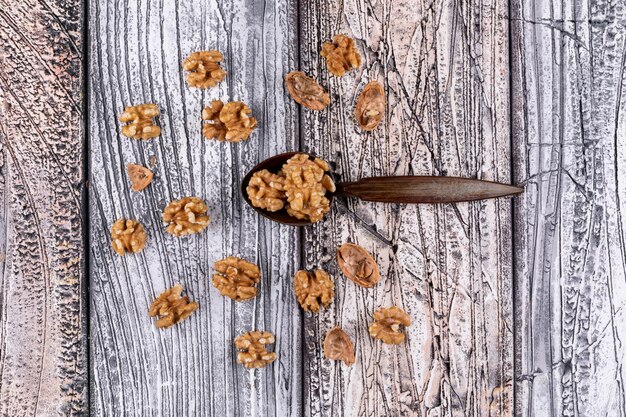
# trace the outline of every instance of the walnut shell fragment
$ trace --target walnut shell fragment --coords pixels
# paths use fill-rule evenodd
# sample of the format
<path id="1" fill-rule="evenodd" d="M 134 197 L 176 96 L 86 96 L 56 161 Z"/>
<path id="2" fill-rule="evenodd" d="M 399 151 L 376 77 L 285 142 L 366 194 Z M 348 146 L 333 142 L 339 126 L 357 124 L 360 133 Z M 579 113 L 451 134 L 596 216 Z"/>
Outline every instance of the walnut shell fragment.
<path id="1" fill-rule="evenodd" d="M 270 332 L 258 331 L 251 331 L 238 336 L 234 341 L 235 346 L 239 352 L 237 355 L 237 363 L 242 364 L 248 369 L 257 368 L 261 368 L 275 361 L 277 357 L 276 352 L 268 352 L 266 345 L 273 344 L 275 341 L 274 335 Z"/>
<path id="2" fill-rule="evenodd" d="M 372 81 L 365 86 L 358 99 L 355 108 L 355 118 L 359 127 L 366 131 L 374 130 L 380 123 L 384 117 L 386 102 L 384 91 L 382 85 L 376 81 Z"/>
<path id="3" fill-rule="evenodd" d="M 160 135 L 160 128 L 154 124 L 153 118 L 160 114 L 158 107 L 154 104 L 140 104 L 142 105 L 130 106 L 125 107 L 124 111 L 119 118 L 120 122 L 125 123 L 122 127 L 122 134 L 125 136 L 136 139 L 148 139 L 156 137 Z"/>
<path id="4" fill-rule="evenodd" d="M 118 255 L 122 256 L 127 252 L 134 253 L 138 253 L 142 251 L 145 245 L 146 239 L 146 234 L 143 225 L 134 220 L 126 219 L 119 219 L 112 225 L 111 230 L 112 246 L 114 250 Z"/>
<path id="5" fill-rule="evenodd" d="M 337 261 L 340 268 L 344 275 L 357 284 L 363 287 L 368 288 L 374 287 L 378 282 L 380 277 L 378 265 L 371 255 L 364 249 L 357 245 L 350 243 L 345 243 L 337 249 Z"/>
<path id="6" fill-rule="evenodd" d="M 243 301 L 254 297 L 257 293 L 257 289 L 255 285 L 259 282 L 261 278 L 258 266 L 247 261 L 236 257 L 231 256 L 215 262 L 214 267 L 216 272 L 213 276 L 213 285 L 219 290 L 221 294 L 230 298 L 236 301 Z"/>
<path id="7" fill-rule="evenodd" d="M 167 232 L 175 236 L 182 236 L 200 232 L 208 226 L 210 219 L 207 213 L 207 206 L 203 200 L 197 197 L 185 197 L 181 199 L 173 201 L 164 209 L 162 216 L 164 222 L 168 224 L 166 228 Z"/>
<path id="8" fill-rule="evenodd" d="M 334 283 L 327 272 L 321 269 L 317 269 L 314 273 L 303 270 L 298 271 L 294 277 L 294 289 L 298 302 L 304 310 L 316 313 L 320 311 L 320 306 L 327 307 L 332 303 L 334 292 Z"/>
<path id="9" fill-rule="evenodd" d="M 342 34 L 334 35 L 332 42 L 328 41 L 323 44 L 320 55 L 326 59 L 327 69 L 336 76 L 342 76 L 348 71 L 352 69 L 357 68 L 361 65 L 361 56 L 356 48 L 354 39 Z"/>
<path id="10" fill-rule="evenodd" d="M 176 284 L 175 286 L 165 291 L 156 298 L 150 306 L 149 313 L 149 317 L 158 317 L 156 324 L 156 328 L 167 328 L 188 318 L 198 307 L 198 302 L 191 302 L 187 296 L 181 296 L 183 288 L 180 284 Z"/>
<path id="11" fill-rule="evenodd" d="M 298 103 L 310 109 L 318 111 L 323 109 L 330 104 L 330 96 L 322 86 L 314 79 L 299 71 L 294 71 L 289 73 L 285 77 L 285 82 L 290 96 Z"/>
<path id="12" fill-rule="evenodd" d="M 327 359 L 343 361 L 348 367 L 355 363 L 355 353 L 354 346 L 349 336 L 340 327 L 336 327 L 328 332 L 324 340 L 324 355 Z"/>
<path id="13" fill-rule="evenodd" d="M 220 63 L 223 59 L 223 55 L 217 50 L 200 51 L 190 54 L 183 63 L 183 69 L 190 72 L 187 77 L 188 84 L 192 87 L 203 88 L 214 87 L 226 77 L 227 72 L 221 68 Z"/>
<path id="14" fill-rule="evenodd" d="M 411 323 L 411 317 L 399 307 L 394 306 L 389 308 L 381 308 L 374 313 L 374 322 L 371 323 L 369 327 L 369 332 L 372 337 L 380 340 L 388 344 L 401 344 L 405 339 L 405 334 L 402 330 L 402 326 L 407 328 Z"/>
<path id="15" fill-rule="evenodd" d="M 147 187 L 151 182 L 154 175 L 150 169 L 141 165 L 131 164 L 127 164 L 127 171 L 131 185 L 132 190 L 136 192 L 141 191 Z"/>

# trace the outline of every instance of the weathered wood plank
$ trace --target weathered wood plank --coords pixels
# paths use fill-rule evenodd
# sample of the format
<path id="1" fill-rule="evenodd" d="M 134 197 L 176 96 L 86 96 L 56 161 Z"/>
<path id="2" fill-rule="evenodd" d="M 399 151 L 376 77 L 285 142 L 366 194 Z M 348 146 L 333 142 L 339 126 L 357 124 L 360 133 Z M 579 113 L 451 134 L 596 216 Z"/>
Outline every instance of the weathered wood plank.
<path id="1" fill-rule="evenodd" d="M 296 105 L 286 101 L 282 76 L 296 66 L 297 11 L 288 1 L 212 0 L 190 2 L 91 0 L 90 5 L 90 85 L 89 102 L 91 174 L 91 308 L 92 412 L 97 415 L 266 416 L 296 416 L 301 414 L 301 317 L 290 288 L 290 277 L 299 263 L 298 230 L 269 223 L 244 204 L 238 190 L 242 175 L 261 159 L 297 146 L 298 116 Z M 260 125 L 247 143 L 233 144 L 206 141 L 201 135 L 201 109 L 215 98 L 246 101 Z M 210 282 L 213 261 L 234 254 L 259 263 L 263 276 L 258 297 L 240 304 L 222 297 Z M 179 239 L 166 235 L 160 216 L 163 208 L 172 199 L 194 194 L 206 200 L 213 223 L 201 234 Z M 182 282 L 191 298 L 200 302 L 200 309 L 188 320 L 168 330 L 157 330 L 146 312 L 153 297 L 176 282 Z M 278 361 L 266 369 L 250 372 L 235 363 L 234 337 L 255 327 L 276 333 Z M 201 91 L 187 87 L 181 65 L 184 58 L 193 51 L 214 48 L 224 52 L 228 78 L 213 90 Z M 125 105 L 153 102 L 161 109 L 161 137 L 140 143 L 121 136 L 117 117 Z M 117 257 L 110 248 L 109 226 L 122 215 L 138 219 L 146 226 L 149 240 L 146 250 L 137 256 Z M 148 165 L 151 157 L 156 155 L 155 180 L 143 193 L 131 193 L 125 171 L 127 162 Z"/>
<path id="2" fill-rule="evenodd" d="M 526 194 L 515 204 L 516 347 L 516 414 L 522 416 L 572 415 L 577 416 L 626 416 L 625 370 L 626 306 L 626 261 L 622 210 L 625 202 L 626 150 L 623 141 L 626 131 L 626 96 L 622 95 L 626 54 L 626 10 L 623 3 L 600 0 L 567 1 L 515 0 L 512 4 L 512 65 L 514 172 L 516 181 L 526 184 Z"/>
<path id="3" fill-rule="evenodd" d="M 506 199 L 468 204 L 429 206 L 398 206 L 351 201 L 335 204 L 335 214 L 306 233 L 305 265 L 310 268 L 320 265 L 332 272 L 336 279 L 335 305 L 318 316 L 305 316 L 305 413 L 312 416 L 391 416 L 399 415 L 504 416 L 512 414 L 512 338 L 511 201 Z M 328 110 L 317 114 L 303 110 L 303 147 L 337 163 L 335 168 L 345 181 L 369 175 L 454 175 L 510 182 L 510 167 L 508 59 L 508 2 L 499 0 L 417 2 L 408 0 L 371 2 L 308 0 L 301 2 L 301 69 L 318 78 L 331 91 L 332 103 Z M 384 279 L 374 290 L 360 289 L 338 273 L 334 257 L 335 247 L 350 240 L 375 253 Z M 319 55 L 321 43 L 338 32 L 354 36 L 365 59 L 361 70 L 338 79 L 328 74 Z M 371 79 L 383 82 L 388 97 L 387 116 L 381 129 L 365 135 L 353 123 L 353 106 L 361 88 Z M 394 347 L 371 340 L 367 328 L 377 307 L 399 305 L 413 317 L 406 344 Z M 339 323 L 356 341 L 356 363 L 350 368 L 321 358 L 321 342 L 326 332 Z"/>
<path id="4" fill-rule="evenodd" d="M 87 413 L 87 340 L 84 274 L 82 201 L 84 193 L 83 136 L 81 102 L 82 76 L 82 38 L 83 14 L 80 0 L 58 1 L 0 0 L 0 208 L 0 399 L 0 416 L 22 416 L 83 415 Z"/>

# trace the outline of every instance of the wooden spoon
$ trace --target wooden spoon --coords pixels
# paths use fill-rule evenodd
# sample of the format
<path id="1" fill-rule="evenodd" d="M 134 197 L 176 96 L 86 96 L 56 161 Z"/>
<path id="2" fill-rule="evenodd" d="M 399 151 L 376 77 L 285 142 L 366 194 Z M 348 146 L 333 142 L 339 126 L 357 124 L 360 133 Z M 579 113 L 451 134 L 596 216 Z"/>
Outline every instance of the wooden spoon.
<path id="1" fill-rule="evenodd" d="M 358 198 L 365 201 L 396 203 L 444 203 L 463 202 L 507 196 L 523 193 L 524 189 L 515 186 L 488 181 L 465 178 L 436 176 L 389 176 L 363 178 L 355 182 L 336 183 L 336 189 L 334 193 L 327 192 L 326 196 L 332 202 L 333 196 L 342 196 Z M 244 200 L 260 214 L 274 221 L 285 224 L 296 226 L 305 226 L 313 223 L 309 221 L 290 216 L 285 209 L 273 212 L 254 207 L 248 197 L 246 189 L 253 174 L 260 170 L 266 169 L 277 174 L 290 157 L 305 152 L 288 152 L 271 157 L 261 162 L 246 174 L 241 184 L 241 192 Z M 308 154 L 312 160 L 314 155 Z M 334 180 L 332 173 L 328 173 Z"/>

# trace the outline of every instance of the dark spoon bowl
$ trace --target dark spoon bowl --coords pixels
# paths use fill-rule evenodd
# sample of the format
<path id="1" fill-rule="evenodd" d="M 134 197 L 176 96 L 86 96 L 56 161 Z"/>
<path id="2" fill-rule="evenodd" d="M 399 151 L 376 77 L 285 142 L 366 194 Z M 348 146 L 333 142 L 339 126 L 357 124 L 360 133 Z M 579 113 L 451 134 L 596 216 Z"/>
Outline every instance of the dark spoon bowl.
<path id="1" fill-rule="evenodd" d="M 241 193 L 246 203 L 261 215 L 271 220 L 284 224 L 294 226 L 306 226 L 314 223 L 304 219 L 298 219 L 288 214 L 285 208 L 276 212 L 272 212 L 253 206 L 249 198 L 246 189 L 254 173 L 261 170 L 266 169 L 270 172 L 274 173 L 278 173 L 287 160 L 297 154 L 307 154 L 310 158 L 314 158 L 312 155 L 305 152 L 288 152 L 273 156 L 261 162 L 249 171 L 243 179 L 241 185 Z M 333 193 L 327 192 L 326 195 L 332 205 Z M 330 171 L 328 174 L 334 179 Z"/>

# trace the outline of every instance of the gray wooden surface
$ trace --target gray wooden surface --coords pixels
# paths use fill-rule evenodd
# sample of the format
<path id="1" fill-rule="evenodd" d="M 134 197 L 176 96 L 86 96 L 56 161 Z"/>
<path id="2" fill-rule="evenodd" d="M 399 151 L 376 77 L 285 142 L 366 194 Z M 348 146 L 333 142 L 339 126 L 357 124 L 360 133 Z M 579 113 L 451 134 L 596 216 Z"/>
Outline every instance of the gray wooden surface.
<path id="1" fill-rule="evenodd" d="M 514 0 L 512 4 L 512 106 L 514 181 L 526 184 L 526 193 L 515 203 L 516 344 L 518 348 L 516 359 L 516 414 L 520 416 L 626 416 L 625 369 L 623 365 L 626 358 L 626 286 L 624 226 L 621 210 L 626 200 L 625 173 L 626 95 L 622 95 L 626 57 L 626 9 L 623 2 Z"/>
<path id="2" fill-rule="evenodd" d="M 622 2 L 539 0 L 412 1 L 296 0 L 88 1 L 87 42 L 82 41 L 83 12 L 79 1 L 0 1 L 0 370 L 0 415 L 223 416 L 625 416 L 626 254 L 622 217 L 626 127 L 622 94 L 626 56 L 626 8 Z M 237 195 L 241 176 L 258 161 L 283 150 L 313 151 L 331 162 L 343 180 L 369 175 L 457 175 L 525 184 L 527 193 L 515 199 L 440 206 L 399 206 L 336 200 L 332 217 L 306 231 L 278 226 L 256 215 Z M 246 144 L 208 142 L 200 136 L 200 109 L 215 98 L 246 101 L 260 125 Z M 210 283 L 211 263 L 232 254 L 260 263 L 263 277 L 258 298 L 238 305 L 220 296 Z M 302 314 L 292 293 L 292 275 L 300 267 L 324 267 L 336 278 L 336 302 L 318 316 Z M 206 199 L 213 222 L 204 233 L 184 239 L 166 235 L 159 215 L 167 202 L 190 194 Z M 381 266 L 382 282 L 373 290 L 359 288 L 339 274 L 334 257 L 336 247 L 347 240 L 370 249 Z M 201 307 L 189 320 L 169 330 L 157 330 L 146 312 L 151 299 L 178 281 Z M 278 361 L 268 368 L 251 372 L 236 364 L 232 338 L 253 327 L 276 332 Z M 211 91 L 187 88 L 180 63 L 191 51 L 213 48 L 224 52 L 227 80 Z M 318 53 L 322 43 L 337 32 L 354 36 L 365 60 L 361 69 L 338 79 L 329 75 Z M 318 114 L 298 107 L 285 95 L 283 75 L 297 68 L 314 76 L 331 92 L 332 106 Z M 121 136 L 117 118 L 125 105 L 152 102 L 160 106 L 162 137 L 141 143 Z M 375 308 L 400 305 L 413 317 L 406 344 L 395 347 L 374 342 L 366 332 Z M 371 79 L 383 83 L 388 98 L 387 115 L 380 129 L 366 134 L 355 128 L 352 112 L 359 91 Z M 110 248 L 109 227 L 119 217 L 136 218 L 146 226 L 149 242 L 143 253 L 119 258 Z M 321 342 L 326 331 L 339 323 L 356 341 L 356 363 L 350 368 L 321 358 Z M 125 170 L 126 163 L 149 164 L 155 158 L 155 181 L 142 193 L 131 192 Z M 89 148 L 89 205 L 83 208 L 83 147 Z M 81 97 L 83 55 L 87 65 L 88 95 Z M 87 123 L 88 143 L 83 142 L 83 123 Z M 85 252 L 83 233 L 90 234 Z"/>
<path id="3" fill-rule="evenodd" d="M 87 407 L 87 343 L 83 235 L 85 228 L 83 205 L 84 196 L 82 72 L 83 46 L 82 38 L 83 18 L 81 2 L 53 0 L 44 2 L 0 0 L 0 399 L 0 416 L 43 416 L 84 414 Z"/>

